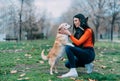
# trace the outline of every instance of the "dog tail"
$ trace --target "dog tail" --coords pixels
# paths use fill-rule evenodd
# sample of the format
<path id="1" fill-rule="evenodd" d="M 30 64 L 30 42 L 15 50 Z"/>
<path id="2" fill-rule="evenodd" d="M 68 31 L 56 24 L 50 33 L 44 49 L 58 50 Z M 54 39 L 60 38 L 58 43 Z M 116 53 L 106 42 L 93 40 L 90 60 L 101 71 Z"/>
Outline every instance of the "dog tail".
<path id="1" fill-rule="evenodd" d="M 43 49 L 41 53 L 41 56 L 43 60 L 48 60 L 47 56 L 45 56 L 44 51 L 46 50 Z"/>

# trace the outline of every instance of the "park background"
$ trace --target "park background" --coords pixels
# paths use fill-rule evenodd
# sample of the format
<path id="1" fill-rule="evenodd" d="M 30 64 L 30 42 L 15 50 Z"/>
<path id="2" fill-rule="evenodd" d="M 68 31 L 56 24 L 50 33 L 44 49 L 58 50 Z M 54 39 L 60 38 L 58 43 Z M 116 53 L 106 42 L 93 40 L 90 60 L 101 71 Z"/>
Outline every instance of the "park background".
<path id="1" fill-rule="evenodd" d="M 31 40 L 45 38 L 54 37 L 56 34 L 57 29 L 60 23 L 66 22 L 72 25 L 73 21 L 73 19 L 72 21 L 74 15 L 80 13 L 84 14 L 85 16 L 89 18 L 88 22 L 90 27 L 93 28 L 94 31 L 96 36 L 96 40 L 102 39 L 110 41 L 119 40 L 120 36 L 120 0 L 76 0 L 77 1 L 71 0 L 0 0 L 0 36 L 1 40 L 8 39 L 10 38 L 13 39 L 15 38 L 19 40 Z"/>
<path id="2" fill-rule="evenodd" d="M 0 81 L 120 81 L 120 49 L 119 51 L 120 45 L 120 0 L 0 0 Z M 94 62 L 94 71 L 90 74 L 86 74 L 86 72 L 85 68 L 77 68 L 78 73 L 80 77 L 74 78 L 70 78 L 60 79 L 55 76 L 57 76 L 67 72 L 69 70 L 64 66 L 64 62 L 67 60 L 65 55 L 65 59 L 59 62 L 58 69 L 59 73 L 58 74 L 50 75 L 49 72 L 49 65 L 47 61 L 43 61 L 41 58 L 40 54 L 43 49 L 46 49 L 45 53 L 47 54 L 53 45 L 58 27 L 61 23 L 66 22 L 72 25 L 73 23 L 73 16 L 77 14 L 81 13 L 85 15 L 85 17 L 88 17 L 88 23 L 90 27 L 94 30 L 96 40 L 94 50 L 95 48 L 96 57 Z"/>

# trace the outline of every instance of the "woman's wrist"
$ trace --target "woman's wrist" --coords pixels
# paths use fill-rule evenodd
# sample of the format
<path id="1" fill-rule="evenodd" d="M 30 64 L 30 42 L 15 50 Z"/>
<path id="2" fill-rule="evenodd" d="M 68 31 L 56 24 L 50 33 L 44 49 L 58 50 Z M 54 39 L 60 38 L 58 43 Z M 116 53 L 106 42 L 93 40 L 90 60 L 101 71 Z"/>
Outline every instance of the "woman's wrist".
<path id="1" fill-rule="evenodd" d="M 70 34 L 67 36 L 70 37 L 72 35 Z"/>

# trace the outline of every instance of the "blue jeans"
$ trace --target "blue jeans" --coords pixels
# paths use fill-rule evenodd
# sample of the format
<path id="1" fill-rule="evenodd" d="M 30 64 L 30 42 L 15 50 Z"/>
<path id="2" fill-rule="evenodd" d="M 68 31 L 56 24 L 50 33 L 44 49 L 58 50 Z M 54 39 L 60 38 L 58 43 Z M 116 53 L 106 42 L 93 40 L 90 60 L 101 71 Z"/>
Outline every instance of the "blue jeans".
<path id="1" fill-rule="evenodd" d="M 68 60 L 65 64 L 66 67 L 69 68 L 83 67 L 84 67 L 85 64 L 89 64 L 90 63 L 95 59 L 95 55 L 94 48 L 90 47 L 83 48 L 75 47 L 70 46 L 66 45 L 65 49 L 68 59 Z"/>

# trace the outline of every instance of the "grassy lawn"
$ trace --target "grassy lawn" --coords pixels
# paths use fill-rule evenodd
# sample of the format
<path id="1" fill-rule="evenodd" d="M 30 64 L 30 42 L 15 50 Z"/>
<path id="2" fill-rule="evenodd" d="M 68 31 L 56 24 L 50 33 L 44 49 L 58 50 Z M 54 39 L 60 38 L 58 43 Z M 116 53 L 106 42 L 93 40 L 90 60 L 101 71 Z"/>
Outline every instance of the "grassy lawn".
<path id="1" fill-rule="evenodd" d="M 68 70 L 69 69 L 65 68 L 64 63 L 66 61 L 60 61 L 58 69 L 59 73 L 58 74 L 50 75 L 49 72 L 49 66 L 47 61 L 43 61 L 41 58 L 40 54 L 42 49 L 46 49 L 46 55 L 53 44 L 54 40 L 52 39 L 48 39 L 50 40 L 41 40 L 31 41 L 13 42 L 0 42 L 0 81 L 120 81 L 120 43 L 102 42 L 96 42 L 95 46 L 96 58 L 94 62 L 94 69 L 93 73 L 89 74 L 86 74 L 86 72 L 85 68 L 77 68 L 78 74 L 79 72 L 79 77 L 75 78 L 68 78 L 60 79 L 55 76 L 57 76 L 67 72 Z"/>

